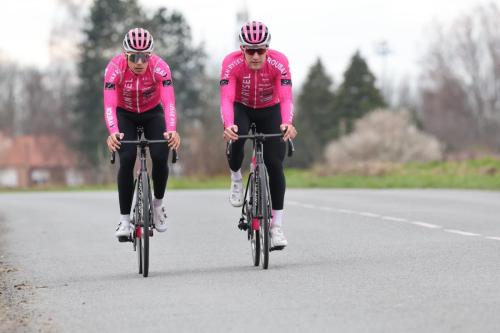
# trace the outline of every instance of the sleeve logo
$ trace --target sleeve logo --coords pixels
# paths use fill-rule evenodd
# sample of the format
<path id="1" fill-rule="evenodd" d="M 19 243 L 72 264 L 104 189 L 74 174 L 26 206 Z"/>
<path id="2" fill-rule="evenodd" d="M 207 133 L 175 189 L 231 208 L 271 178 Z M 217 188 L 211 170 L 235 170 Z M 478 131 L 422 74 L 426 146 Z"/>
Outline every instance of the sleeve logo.
<path id="1" fill-rule="evenodd" d="M 159 74 L 163 77 L 166 77 L 167 75 L 167 70 L 165 69 L 159 68 L 161 67 L 156 67 L 155 69 L 155 73 Z"/>
<path id="2" fill-rule="evenodd" d="M 227 85 L 228 85 L 229 81 L 230 80 L 224 79 L 222 80 L 220 80 L 220 86 Z"/>
<path id="3" fill-rule="evenodd" d="M 163 80 L 162 82 L 163 86 L 168 86 L 172 85 L 172 80 Z"/>
<path id="4" fill-rule="evenodd" d="M 115 88 L 115 84 L 113 83 L 106 82 L 105 85 L 105 89 L 112 90 L 116 89 Z"/>
<path id="5" fill-rule="evenodd" d="M 292 83 L 292 80 L 290 79 L 281 79 L 281 85 L 283 86 L 290 85 L 291 87 Z"/>

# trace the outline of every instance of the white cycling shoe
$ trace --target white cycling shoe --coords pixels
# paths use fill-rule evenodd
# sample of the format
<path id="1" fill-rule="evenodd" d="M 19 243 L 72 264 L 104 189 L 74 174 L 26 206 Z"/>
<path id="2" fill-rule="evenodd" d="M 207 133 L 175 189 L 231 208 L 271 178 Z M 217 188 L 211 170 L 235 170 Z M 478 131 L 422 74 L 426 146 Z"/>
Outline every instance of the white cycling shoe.
<path id="1" fill-rule="evenodd" d="M 155 227 L 158 232 L 165 232 L 167 229 L 167 219 L 166 210 L 163 204 L 162 206 L 154 207 L 154 223 Z"/>
<path id="2" fill-rule="evenodd" d="M 240 207 L 243 205 L 244 195 L 243 188 L 243 184 L 242 180 L 236 181 L 231 180 L 231 186 L 229 200 L 232 206 L 236 207 Z"/>
<path id="3" fill-rule="evenodd" d="M 288 243 L 282 230 L 280 227 L 272 227 L 270 231 L 271 235 L 271 247 L 281 249 L 285 247 Z"/>
<path id="4" fill-rule="evenodd" d="M 128 237 L 131 233 L 131 225 L 128 223 L 121 222 L 117 225 L 119 226 L 116 228 L 115 236 L 119 238 L 120 237 Z"/>

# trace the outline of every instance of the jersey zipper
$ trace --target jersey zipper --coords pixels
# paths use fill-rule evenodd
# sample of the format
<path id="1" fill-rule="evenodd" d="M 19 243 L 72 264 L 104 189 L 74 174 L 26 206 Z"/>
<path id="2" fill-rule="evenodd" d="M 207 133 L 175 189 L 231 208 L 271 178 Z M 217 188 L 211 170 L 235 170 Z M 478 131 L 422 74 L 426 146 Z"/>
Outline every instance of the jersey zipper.
<path id="1" fill-rule="evenodd" d="M 256 108 L 257 100 L 257 71 L 255 71 L 254 74 L 254 82 L 255 86 L 254 93 L 254 109 Z"/>
<path id="2" fill-rule="evenodd" d="M 139 77 L 137 77 L 136 86 L 136 91 L 137 107 L 137 112 L 140 113 L 140 109 L 139 96 Z"/>

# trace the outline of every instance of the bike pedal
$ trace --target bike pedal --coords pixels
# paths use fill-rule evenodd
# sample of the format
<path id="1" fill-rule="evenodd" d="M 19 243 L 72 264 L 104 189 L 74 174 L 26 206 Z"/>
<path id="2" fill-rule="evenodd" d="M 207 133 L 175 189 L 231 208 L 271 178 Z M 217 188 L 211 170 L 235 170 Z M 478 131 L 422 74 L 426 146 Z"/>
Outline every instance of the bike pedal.
<path id="1" fill-rule="evenodd" d="M 243 231 L 249 230 L 248 229 L 248 224 L 243 222 L 242 224 L 241 221 L 238 225 L 238 228 Z"/>
<path id="2" fill-rule="evenodd" d="M 244 231 L 248 230 L 248 225 L 244 220 L 242 217 L 239 221 L 238 226 L 239 229 Z"/>
<path id="3" fill-rule="evenodd" d="M 239 225 L 238 223 L 238 228 L 243 231 L 249 230 L 248 229 L 248 225 L 245 223 L 240 223 Z"/>
<path id="4" fill-rule="evenodd" d="M 132 241 L 130 237 L 126 236 L 120 236 L 119 238 L 118 236 L 118 241 L 121 242 L 130 242 Z"/>
<path id="5" fill-rule="evenodd" d="M 273 246 L 275 247 L 271 247 L 270 250 L 271 251 L 277 251 L 282 250 L 286 247 L 284 246 Z"/>

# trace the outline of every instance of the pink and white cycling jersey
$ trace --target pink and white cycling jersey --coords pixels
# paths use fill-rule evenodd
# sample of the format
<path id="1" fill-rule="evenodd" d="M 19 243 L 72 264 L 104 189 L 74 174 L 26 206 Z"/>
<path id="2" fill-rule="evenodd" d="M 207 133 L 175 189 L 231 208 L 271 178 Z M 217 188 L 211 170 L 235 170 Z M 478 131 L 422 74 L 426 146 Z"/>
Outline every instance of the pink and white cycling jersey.
<path id="1" fill-rule="evenodd" d="M 275 50 L 268 49 L 266 61 L 262 68 L 258 70 L 252 70 L 246 63 L 243 52 L 239 50 L 231 53 L 225 57 L 223 62 L 220 80 L 221 116 L 225 128 L 234 125 L 234 101 L 254 109 L 268 107 L 280 103 L 282 122 L 284 124 L 291 124 L 293 120 L 293 107 L 291 74 L 289 68 L 288 61 L 285 55 Z"/>
<path id="2" fill-rule="evenodd" d="M 117 107 L 136 113 L 143 113 L 155 107 L 161 102 L 164 110 L 166 127 L 167 131 L 176 131 L 176 112 L 174 92 L 170 68 L 166 62 L 154 54 L 149 58 L 147 70 L 144 74 L 137 75 L 128 67 L 127 58 L 123 53 L 114 57 L 109 63 L 106 68 L 104 78 L 104 119 L 110 135 L 119 132 L 116 113 Z"/>

